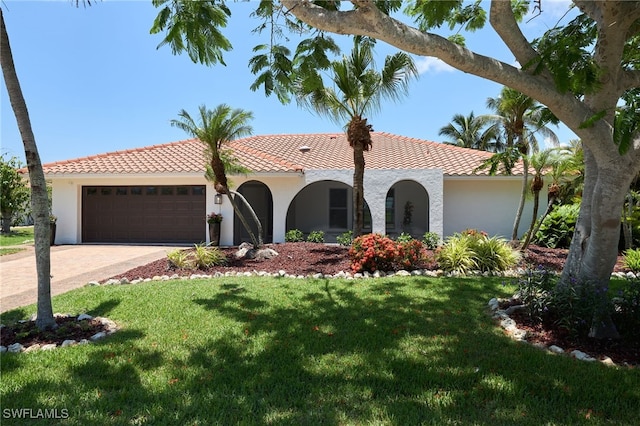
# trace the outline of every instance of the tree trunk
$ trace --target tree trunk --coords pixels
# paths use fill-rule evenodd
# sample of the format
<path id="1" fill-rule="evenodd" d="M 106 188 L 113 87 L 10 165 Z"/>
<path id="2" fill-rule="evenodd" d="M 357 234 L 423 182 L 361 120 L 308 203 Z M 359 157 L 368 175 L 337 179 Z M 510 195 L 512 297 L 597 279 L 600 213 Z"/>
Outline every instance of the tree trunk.
<path id="1" fill-rule="evenodd" d="M 29 115 L 16 72 L 4 19 L 1 7 L 0 10 L 0 62 L 11 105 L 14 112 L 23 142 L 31 189 L 32 208 L 35 221 L 34 226 L 35 252 L 38 283 L 37 312 L 36 326 L 41 330 L 54 328 L 56 324 L 53 314 L 50 286 L 50 229 L 49 204 L 45 178 L 34 135 L 31 126 Z"/>
<path id="2" fill-rule="evenodd" d="M 523 173 L 523 180 L 521 194 L 518 207 L 515 218 L 511 237 L 512 241 L 516 241 L 518 238 L 518 230 L 520 222 L 524 208 L 525 201 L 528 184 L 528 176 L 529 162 L 525 155 L 522 159 L 523 163 L 524 172 Z"/>
<path id="3" fill-rule="evenodd" d="M 611 273 L 616 263 L 621 221 L 620 207 L 623 203 L 629 186 L 634 176 L 625 168 L 617 167 L 616 163 L 608 164 L 608 168 L 599 167 L 590 151 L 585 146 L 585 185 L 579 217 L 559 286 L 594 287 L 595 298 L 593 317 L 589 336 L 600 339 L 618 338 L 619 335 L 607 309 L 608 299 L 607 291 Z"/>
<path id="4" fill-rule="evenodd" d="M 354 164 L 353 187 L 353 214 L 354 218 L 353 229 L 354 238 L 362 235 L 364 224 L 364 199 L 363 182 L 365 165 L 365 161 L 362 148 L 355 145 L 353 150 L 354 156 Z"/>
<path id="5" fill-rule="evenodd" d="M 623 206 L 623 212 L 622 227 L 624 242 L 624 249 L 626 250 L 631 249 L 633 245 L 632 230 L 632 224 L 629 219 L 633 213 L 634 205 L 634 200 L 629 191 L 625 197 L 627 201 L 625 206 Z"/>
<path id="6" fill-rule="evenodd" d="M 250 204 L 243 195 L 235 191 L 227 190 L 229 199 L 235 212 L 238 216 L 245 229 L 249 234 L 255 249 L 261 248 L 263 244 L 262 234 L 263 232 L 261 223 L 254 210 Z M 232 194 L 242 200 L 245 205 L 249 210 L 256 224 L 258 233 L 257 239 L 255 234 L 252 231 L 246 219 L 239 209 L 233 198 L 230 194 Z"/>
<path id="7" fill-rule="evenodd" d="M 546 217 L 550 212 L 556 200 L 554 196 L 550 197 L 545 211 L 541 217 L 539 221 L 537 221 L 535 226 L 533 230 L 531 232 L 531 237 L 528 243 L 530 243 L 539 230 L 541 226 L 541 225 Z M 523 250 L 527 248 L 525 246 L 525 248 Z"/>
<path id="8" fill-rule="evenodd" d="M 533 217 L 530 225 L 524 242 L 521 248 L 522 251 L 526 250 L 531 241 L 533 231 L 536 226 L 538 212 L 539 206 L 539 198 L 540 190 L 535 190 L 534 194 Z"/>
<path id="9" fill-rule="evenodd" d="M 0 232 L 3 234 L 9 234 L 10 232 L 11 225 L 12 221 L 12 216 L 11 212 L 2 212 L 1 223 L 1 230 Z"/>

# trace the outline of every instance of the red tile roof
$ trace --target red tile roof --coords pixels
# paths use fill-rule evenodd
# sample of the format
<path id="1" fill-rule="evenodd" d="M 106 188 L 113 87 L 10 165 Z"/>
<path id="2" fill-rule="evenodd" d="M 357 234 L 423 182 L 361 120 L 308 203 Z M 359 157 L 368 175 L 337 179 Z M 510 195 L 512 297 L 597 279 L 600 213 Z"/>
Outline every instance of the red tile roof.
<path id="1" fill-rule="evenodd" d="M 303 134 L 254 136 L 230 142 L 228 146 L 243 165 L 255 173 L 276 172 L 293 172 L 316 169 L 353 169 L 353 153 L 343 133 L 330 134 Z M 103 154 L 43 165 L 46 175 L 67 174 L 123 174 L 200 173 L 204 171 L 204 145 L 195 139 Z M 366 169 L 442 169 L 446 176 L 488 175 L 486 171 L 474 173 L 474 169 L 493 154 L 487 152 L 462 148 L 450 145 L 378 132 L 372 132 L 372 149 L 365 153 Z M 513 174 L 521 174 L 522 166 L 515 169 Z M 299 149 L 304 146 L 310 148 L 306 153 Z"/>

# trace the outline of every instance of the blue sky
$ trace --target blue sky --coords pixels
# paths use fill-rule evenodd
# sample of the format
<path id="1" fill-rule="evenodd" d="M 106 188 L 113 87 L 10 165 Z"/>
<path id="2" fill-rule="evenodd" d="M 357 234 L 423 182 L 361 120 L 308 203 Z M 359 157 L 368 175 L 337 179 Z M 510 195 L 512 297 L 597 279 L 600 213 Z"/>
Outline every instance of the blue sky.
<path id="1" fill-rule="evenodd" d="M 252 48 L 266 40 L 250 32 L 259 22 L 249 17 L 256 3 L 230 3 L 232 15 L 226 34 L 235 48 L 225 56 L 226 66 L 209 67 L 192 63 L 186 55 L 174 56 L 168 46 L 156 50 L 160 36 L 148 33 L 157 12 L 150 1 L 103 1 L 88 7 L 75 8 L 70 1 L 19 1 L 5 0 L 1 3 L 17 70 L 41 157 L 44 163 L 96 154 L 171 142 L 189 138 L 184 132 L 168 125 L 182 108 L 194 114 L 200 104 L 206 104 L 210 109 L 221 103 L 252 111 L 255 117 L 251 124 L 256 135 L 271 134 L 343 132 L 341 126 L 297 107 L 295 102 L 282 106 L 274 96 L 267 98 L 262 91 L 253 92 L 248 88 L 254 79 L 248 68 L 248 60 L 253 55 Z M 499 96 L 500 85 L 455 70 L 434 59 L 415 57 L 422 75 L 410 85 L 410 96 L 397 103 L 385 103 L 382 111 L 368 118 L 374 130 L 441 142 L 438 130 L 450 122 L 454 114 L 486 113 L 486 98 Z M 1 152 L 24 161 L 24 150 L 3 80 L 0 100 Z M 490 29 L 467 36 L 469 48 L 514 64 L 513 57 Z M 526 25 L 527 34 L 539 34 L 556 23 L 568 6 L 568 1 L 544 1 L 543 14 Z M 576 136 L 562 125 L 555 130 L 563 144 Z M 378 43 L 378 63 L 383 64 L 384 56 L 396 51 L 382 43 Z M 350 40 L 335 35 L 348 48 Z"/>

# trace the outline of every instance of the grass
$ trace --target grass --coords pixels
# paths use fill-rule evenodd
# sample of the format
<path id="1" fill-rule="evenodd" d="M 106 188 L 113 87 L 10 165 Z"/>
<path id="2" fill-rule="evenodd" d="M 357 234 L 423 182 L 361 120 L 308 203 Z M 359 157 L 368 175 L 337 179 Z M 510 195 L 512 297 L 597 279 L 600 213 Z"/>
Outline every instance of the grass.
<path id="1" fill-rule="evenodd" d="M 640 401 L 640 371 L 614 368 L 554 355 L 508 339 L 494 324 L 485 311 L 490 297 L 510 295 L 514 289 L 496 278 L 440 278 L 411 277 L 370 280 L 308 280 L 236 277 L 212 280 L 170 281 L 118 286 L 87 287 L 54 297 L 54 311 L 108 316 L 124 328 L 100 343 L 35 353 L 2 355 L 0 393 L 3 410 L 2 425 L 21 424 L 5 416 L 6 409 L 68 410 L 68 419 L 38 419 L 28 424 L 89 424 L 274 425 L 302 424 L 355 425 L 443 425 L 637 424 Z M 31 306 L 2 314 L 3 323 L 29 316 L 36 308 Z"/>
<path id="2" fill-rule="evenodd" d="M 10 234 L 0 234 L 0 247 L 15 246 L 26 244 L 34 243 L 34 233 L 33 226 L 26 226 L 24 227 L 12 227 Z"/>

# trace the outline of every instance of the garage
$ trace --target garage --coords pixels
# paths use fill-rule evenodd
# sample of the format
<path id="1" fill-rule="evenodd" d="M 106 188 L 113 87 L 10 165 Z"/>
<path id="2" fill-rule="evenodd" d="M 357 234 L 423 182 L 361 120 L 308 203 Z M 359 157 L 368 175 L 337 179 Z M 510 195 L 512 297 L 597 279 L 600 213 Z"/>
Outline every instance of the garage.
<path id="1" fill-rule="evenodd" d="M 187 243 L 191 244 L 204 242 L 206 237 L 206 187 L 202 185 L 167 185 L 163 186 L 82 186 L 82 242 L 117 243 Z"/>

